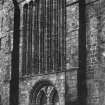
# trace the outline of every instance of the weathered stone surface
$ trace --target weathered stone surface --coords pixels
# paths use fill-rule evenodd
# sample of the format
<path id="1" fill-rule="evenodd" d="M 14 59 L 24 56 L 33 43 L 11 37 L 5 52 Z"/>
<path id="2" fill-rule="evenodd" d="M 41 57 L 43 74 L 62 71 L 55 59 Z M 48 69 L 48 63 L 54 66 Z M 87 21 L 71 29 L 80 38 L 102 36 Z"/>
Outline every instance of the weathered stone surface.
<path id="1" fill-rule="evenodd" d="M 66 0 L 66 3 L 69 4 L 73 3 L 79 0 Z"/>
<path id="2" fill-rule="evenodd" d="M 104 87 L 105 89 L 104 83 L 105 85 L 105 80 L 104 75 L 105 77 L 104 68 L 105 68 L 104 65 L 104 48 L 105 50 L 104 45 L 104 13 L 105 5 L 105 1 L 102 0 L 100 3 L 99 1 L 92 3 L 93 4 L 87 6 L 87 14 L 88 12 L 87 17 L 87 49 L 88 53 L 87 60 L 87 75 L 88 79 L 87 81 L 88 93 L 88 97 L 87 99 L 88 105 L 101 105 L 99 104 L 103 105 L 105 102 L 104 98 L 105 92 Z"/>
<path id="3" fill-rule="evenodd" d="M 98 30 L 99 32 L 98 25 L 99 22 L 98 17 L 98 12 L 99 2 L 97 2 L 91 5 L 87 6 L 87 21 L 86 19 L 87 23 L 87 77 L 90 78 L 94 78 L 94 74 L 96 73 L 94 73 L 96 70 L 97 65 L 98 67 Z"/>
<path id="4" fill-rule="evenodd" d="M 88 91 L 87 104 L 90 105 L 105 105 L 105 2 L 104 0 L 100 0 L 100 2 L 95 2 L 86 6 L 86 25 L 87 31 L 86 29 L 87 37 L 87 87 Z M 67 28 L 66 49 L 66 69 L 71 71 L 66 72 L 66 79 L 64 73 L 55 74 L 29 77 L 24 77 L 24 79 L 20 81 L 19 105 L 29 105 L 29 100 L 30 92 L 33 87 L 39 80 L 43 80 L 44 79 L 49 80 L 53 83 L 57 90 L 59 94 L 60 101 L 60 105 L 64 105 L 65 95 L 65 90 L 66 92 L 66 97 L 67 97 L 66 101 L 67 105 L 76 105 L 77 103 L 77 69 L 71 70 L 71 68 L 76 67 L 78 67 L 78 39 L 79 19 L 79 11 L 78 6 L 79 5 L 75 4 L 73 6 L 69 7 L 67 7 Z M 3 105 L 9 105 L 9 80 L 12 78 L 10 77 L 11 71 L 10 73 L 11 67 L 11 52 L 13 48 L 13 13 L 14 15 L 12 0 L 5 0 L 3 6 L 0 0 L 0 36 L 1 40 L 0 61 L 0 92 Z M 75 2 L 77 0 L 67 0 L 67 4 Z M 94 1 L 96 0 L 86 0 L 86 4 Z M 65 87 L 65 79 L 66 81 L 66 90 Z M 23 0 L 18 0 L 19 2 Z M 20 47 L 22 46 L 20 43 Z M 101 5 L 101 10 L 100 8 Z M 21 65 L 20 68 L 21 70 Z"/>
<path id="5" fill-rule="evenodd" d="M 76 105 L 78 103 L 77 100 L 77 69 L 67 72 L 66 73 L 66 104 L 69 105 L 69 104 Z"/>
<path id="6" fill-rule="evenodd" d="M 3 86 L 1 88 L 1 101 L 3 105 L 9 105 L 9 83 L 2 83 L 2 85 L 1 84 L 0 86 Z"/>
<path id="7" fill-rule="evenodd" d="M 66 63 L 67 61 L 66 65 L 66 69 L 68 70 L 73 67 L 78 67 L 78 31 L 79 25 L 79 21 L 78 17 L 79 19 L 78 8 L 78 4 L 75 4 L 75 5 L 68 7 L 67 7 L 66 11 L 67 9 L 67 27 L 66 25 L 67 29 L 66 46 L 66 61 L 67 59 Z"/>
<path id="8" fill-rule="evenodd" d="M 57 90 L 59 95 L 59 99 L 60 105 L 64 105 L 64 101 L 65 99 L 64 98 L 65 94 L 64 96 L 65 92 L 65 77 L 64 73 L 61 73 L 57 74 L 52 74 L 48 76 L 49 75 L 38 76 L 34 76 L 36 77 L 30 78 L 28 80 L 28 78 L 23 81 L 20 81 L 20 98 L 19 96 L 20 101 L 20 105 L 29 105 L 29 99 L 30 93 L 32 89 L 36 84 L 38 81 L 43 80 L 47 80 L 51 81 L 51 83 L 55 86 Z"/>
<path id="9" fill-rule="evenodd" d="M 91 3 L 97 1 L 95 0 L 85 0 L 86 3 Z"/>
<path id="10" fill-rule="evenodd" d="M 11 36 L 13 36 L 13 32 L 12 34 L 13 28 L 13 7 L 12 0 L 4 0 L 4 3 L 3 0 L 0 0 L 0 36 L 1 42 L 0 57 L 0 89 L 1 101 L 2 105 L 9 105 L 9 80 L 12 78 L 10 77 L 11 71 L 11 44 L 12 46 L 11 39 L 12 41 Z"/>

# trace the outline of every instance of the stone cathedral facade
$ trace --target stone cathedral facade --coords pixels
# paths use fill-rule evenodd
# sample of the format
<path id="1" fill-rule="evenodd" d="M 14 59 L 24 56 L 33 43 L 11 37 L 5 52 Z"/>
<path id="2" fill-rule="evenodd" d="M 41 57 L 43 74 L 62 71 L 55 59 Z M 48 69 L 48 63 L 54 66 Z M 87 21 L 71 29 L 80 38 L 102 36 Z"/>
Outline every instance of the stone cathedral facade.
<path id="1" fill-rule="evenodd" d="M 19 5 L 20 11 L 20 33 L 19 56 L 19 105 L 78 105 L 78 83 L 77 74 L 79 67 L 79 39 L 78 41 L 79 35 L 79 13 L 79 4 L 78 0 L 21 0 L 17 0 Z M 105 0 L 86 0 L 86 48 L 87 58 L 86 73 L 87 95 L 87 105 L 105 105 Z M 0 105 L 9 105 L 10 90 L 11 70 L 11 63 L 13 47 L 14 20 L 14 6 L 12 0 L 1 0 L 0 3 Z"/>

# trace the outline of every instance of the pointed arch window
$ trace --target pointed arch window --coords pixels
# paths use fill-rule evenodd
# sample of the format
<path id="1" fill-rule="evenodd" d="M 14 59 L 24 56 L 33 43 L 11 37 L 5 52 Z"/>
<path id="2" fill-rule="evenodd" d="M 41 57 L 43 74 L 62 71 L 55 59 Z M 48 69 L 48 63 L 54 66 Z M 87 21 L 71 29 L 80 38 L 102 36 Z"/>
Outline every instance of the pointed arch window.
<path id="1" fill-rule="evenodd" d="M 22 65 L 22 69 L 23 75 L 26 74 L 35 74 L 46 73 L 59 72 L 63 71 L 64 67 L 65 49 L 65 0 L 37 0 L 39 1 L 29 2 L 29 4 L 25 4 L 23 8 L 23 46 Z"/>

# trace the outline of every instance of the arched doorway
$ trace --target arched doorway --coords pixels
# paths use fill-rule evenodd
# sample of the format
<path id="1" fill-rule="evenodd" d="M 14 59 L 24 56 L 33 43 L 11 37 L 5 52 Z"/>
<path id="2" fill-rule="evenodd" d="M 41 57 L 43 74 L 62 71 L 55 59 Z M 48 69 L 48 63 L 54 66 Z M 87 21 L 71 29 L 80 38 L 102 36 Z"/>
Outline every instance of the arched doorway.
<path id="1" fill-rule="evenodd" d="M 52 82 L 45 80 L 41 80 L 43 81 L 40 81 L 37 83 L 36 84 L 31 91 L 30 96 L 30 105 L 59 105 L 59 98 L 58 93 L 56 89 L 51 83 Z"/>

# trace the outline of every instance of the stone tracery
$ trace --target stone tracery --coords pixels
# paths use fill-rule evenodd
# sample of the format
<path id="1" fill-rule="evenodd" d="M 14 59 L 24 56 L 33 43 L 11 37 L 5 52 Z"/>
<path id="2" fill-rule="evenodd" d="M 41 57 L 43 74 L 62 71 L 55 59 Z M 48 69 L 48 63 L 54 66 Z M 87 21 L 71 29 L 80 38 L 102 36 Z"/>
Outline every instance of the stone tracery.
<path id="1" fill-rule="evenodd" d="M 35 88 L 38 89 L 39 87 L 39 90 L 36 90 L 33 92 L 37 94 L 31 94 L 34 96 L 31 96 L 31 101 L 32 101 L 30 105 L 36 104 L 37 105 L 55 105 L 59 104 L 59 96 L 57 91 L 55 87 L 50 84 L 46 84 L 48 85 L 44 84 L 41 86 Z"/>

